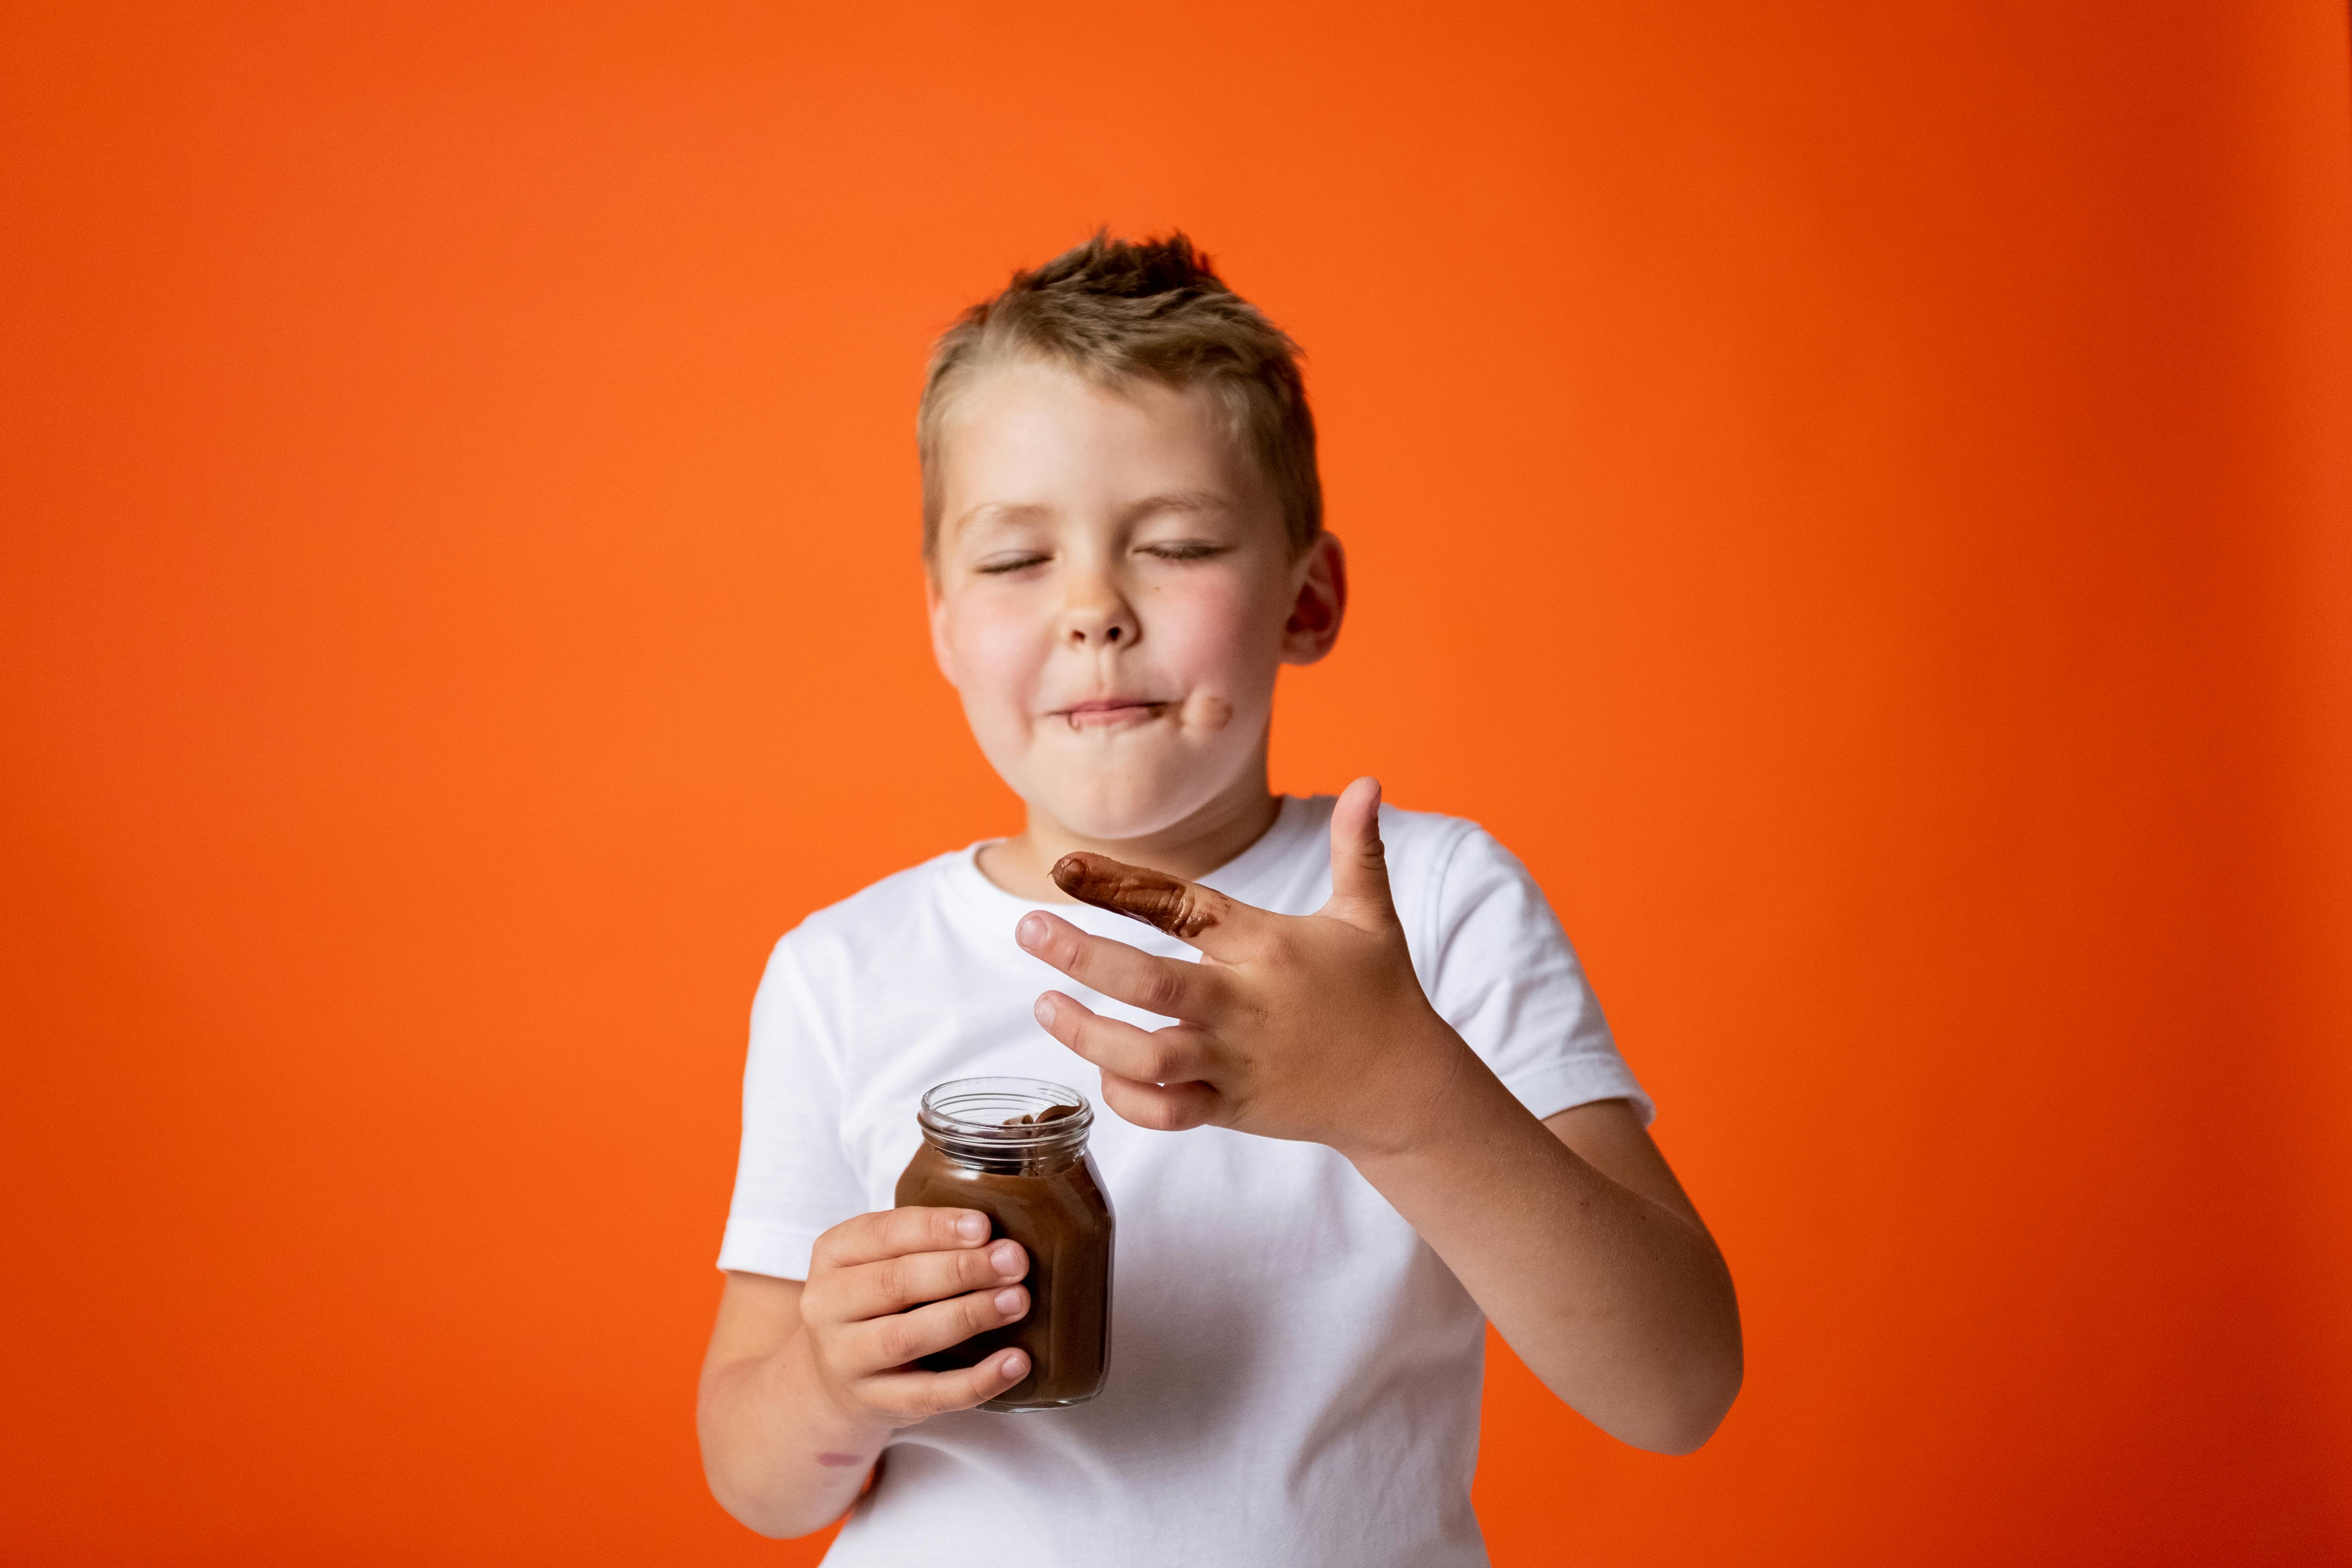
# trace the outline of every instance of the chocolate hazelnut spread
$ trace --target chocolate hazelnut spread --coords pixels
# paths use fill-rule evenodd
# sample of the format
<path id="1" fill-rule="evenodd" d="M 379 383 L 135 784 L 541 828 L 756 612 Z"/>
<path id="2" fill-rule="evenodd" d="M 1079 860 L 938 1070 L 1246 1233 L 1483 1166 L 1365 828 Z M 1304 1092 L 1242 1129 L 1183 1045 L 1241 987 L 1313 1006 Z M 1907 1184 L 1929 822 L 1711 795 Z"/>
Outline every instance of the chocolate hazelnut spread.
<path id="1" fill-rule="evenodd" d="M 1020 1321 L 974 1336 L 921 1363 L 935 1372 L 967 1367 L 1006 1347 L 1018 1347 L 1030 1357 L 1029 1375 L 981 1408 L 1002 1411 L 1046 1409 L 1085 1403 L 1100 1391 L 1108 1369 L 1114 1215 L 1086 1145 L 1094 1113 L 1082 1096 L 1059 1085 L 1022 1079 L 970 1079 L 941 1084 L 925 1095 L 919 1119 L 925 1140 L 896 1185 L 896 1205 L 970 1208 L 990 1215 L 993 1237 L 1013 1238 L 1028 1252 L 1030 1310 Z"/>

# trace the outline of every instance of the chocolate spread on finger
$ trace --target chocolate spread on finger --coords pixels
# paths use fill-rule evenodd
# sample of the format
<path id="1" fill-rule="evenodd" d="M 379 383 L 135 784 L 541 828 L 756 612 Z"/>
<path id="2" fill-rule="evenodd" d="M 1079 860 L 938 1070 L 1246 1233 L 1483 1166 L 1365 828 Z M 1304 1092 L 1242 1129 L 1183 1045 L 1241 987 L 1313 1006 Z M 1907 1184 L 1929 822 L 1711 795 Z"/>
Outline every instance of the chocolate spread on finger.
<path id="1" fill-rule="evenodd" d="M 1075 899 L 1135 919 L 1188 942 L 1217 922 L 1212 900 L 1192 884 L 1160 871 L 1132 866 L 1087 852 L 1074 852 L 1059 858 L 1048 873 L 1056 885 Z"/>

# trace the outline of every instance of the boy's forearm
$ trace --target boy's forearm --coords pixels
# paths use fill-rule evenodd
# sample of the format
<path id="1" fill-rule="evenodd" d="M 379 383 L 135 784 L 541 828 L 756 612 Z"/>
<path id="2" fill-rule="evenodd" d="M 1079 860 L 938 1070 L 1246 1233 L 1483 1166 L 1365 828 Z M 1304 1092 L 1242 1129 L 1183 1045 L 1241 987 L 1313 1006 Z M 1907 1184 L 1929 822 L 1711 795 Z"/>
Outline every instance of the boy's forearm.
<path id="1" fill-rule="evenodd" d="M 1359 1170 L 1442 1257 L 1518 1355 L 1554 1393 L 1620 1440 L 1660 1452 L 1686 1453 L 1705 1441 L 1727 1410 L 1741 1379 L 1740 1335 L 1730 1277 L 1714 1243 L 1696 1219 L 1615 1182 L 1570 1149 L 1457 1040 L 1457 1050 L 1402 1135 L 1348 1152 Z"/>
<path id="2" fill-rule="evenodd" d="M 804 1333 L 797 1333 L 773 1352 L 710 1364 L 705 1368 L 698 1414 L 705 1471 L 714 1495 L 730 1515 L 760 1534 L 781 1539 L 806 1535 L 829 1524 L 850 1508 L 888 1434 L 887 1428 L 862 1426 L 847 1419 L 818 1387 Z"/>

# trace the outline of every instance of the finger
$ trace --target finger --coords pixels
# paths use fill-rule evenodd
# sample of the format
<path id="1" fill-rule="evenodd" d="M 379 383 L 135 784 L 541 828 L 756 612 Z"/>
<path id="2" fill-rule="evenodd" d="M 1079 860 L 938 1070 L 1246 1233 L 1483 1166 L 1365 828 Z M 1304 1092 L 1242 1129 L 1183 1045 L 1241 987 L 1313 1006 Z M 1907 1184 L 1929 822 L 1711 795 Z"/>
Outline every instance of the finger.
<path id="1" fill-rule="evenodd" d="M 992 1231 L 988 1216 L 974 1210 L 925 1206 L 911 1206 L 864 1214 L 837 1225 L 821 1235 L 812 1250 L 812 1269 L 849 1268 L 911 1253 L 975 1247 L 986 1242 Z"/>
<path id="2" fill-rule="evenodd" d="M 953 1346 L 976 1334 L 1018 1321 L 1029 1311 L 1030 1291 L 1018 1284 L 977 1291 L 898 1313 L 845 1325 L 838 1331 L 845 1360 L 854 1376 L 900 1368 Z"/>
<path id="3" fill-rule="evenodd" d="M 1024 1279 L 1030 1265 L 1027 1253 L 1017 1242 L 1002 1238 L 984 1247 L 911 1254 L 835 1271 L 827 1283 L 823 1310 L 833 1321 L 847 1322 L 867 1320 L 975 1290 L 1001 1288 Z"/>
<path id="4" fill-rule="evenodd" d="M 1056 1039 L 1108 1073 L 1154 1084 L 1178 1082 L 1197 1079 L 1208 1068 L 1207 1038 L 1200 1031 L 1179 1026 L 1150 1031 L 1119 1020 L 1103 1017 L 1061 993 L 1049 991 L 1039 997 L 1034 1011 L 1039 1024 Z"/>
<path id="5" fill-rule="evenodd" d="M 987 1358 L 971 1368 L 941 1373 L 893 1372 L 868 1378 L 861 1392 L 873 1405 L 916 1419 L 971 1407 L 1004 1393 L 1028 1374 L 1031 1366 L 1025 1352 L 1011 1348 Z"/>
<path id="6" fill-rule="evenodd" d="M 1217 1122 L 1223 1098 L 1211 1084 L 1199 1081 L 1163 1084 L 1132 1079 L 1105 1072 L 1102 1081 L 1103 1101 L 1125 1121 L 1152 1131 L 1175 1131 Z"/>
<path id="7" fill-rule="evenodd" d="M 1325 913 L 1390 921 L 1396 919 L 1379 823 L 1381 791 L 1377 779 L 1364 776 L 1352 782 L 1335 803 L 1328 835 L 1333 894 Z"/>
<path id="8" fill-rule="evenodd" d="M 1264 912 L 1204 887 L 1157 870 L 1129 865 L 1095 853 L 1076 852 L 1062 857 L 1050 870 L 1054 882 L 1075 899 L 1140 921 L 1213 955 L 1223 956 L 1245 940 L 1251 928 L 1266 918 Z"/>
<path id="9" fill-rule="evenodd" d="M 1087 933 L 1062 918 L 1034 910 L 1016 924 L 1016 941 L 1026 951 L 1099 993 L 1163 1016 L 1198 1018 L 1212 1006 L 1214 985 L 1196 963 L 1146 953 L 1124 942 Z"/>

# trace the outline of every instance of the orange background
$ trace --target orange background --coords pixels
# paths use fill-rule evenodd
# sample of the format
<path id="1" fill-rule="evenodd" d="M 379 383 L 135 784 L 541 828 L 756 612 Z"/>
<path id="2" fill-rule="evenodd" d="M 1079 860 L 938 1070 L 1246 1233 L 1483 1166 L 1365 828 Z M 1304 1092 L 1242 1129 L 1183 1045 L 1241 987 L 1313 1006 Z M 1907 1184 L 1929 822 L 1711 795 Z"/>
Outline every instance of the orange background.
<path id="1" fill-rule="evenodd" d="M 1187 226 L 1310 349 L 1334 527 L 1351 545 L 1359 600 L 1339 656 L 1286 687 L 1276 782 L 1307 791 L 1377 771 L 1398 803 L 1477 817 L 1525 855 L 1559 907 L 1740 1282 L 1751 1351 L 1747 1393 L 1700 1457 L 1663 1460 L 1602 1440 L 1497 1354 L 1477 1500 L 1500 1564 L 2352 1561 L 2352 124 L 2344 8 L 2333 0 L 1878 0 L 1083 11 L 878 2 L 853 6 L 11 7 L 1 93 L 5 1078 L 0 1093 L 0 1559 L 75 1563 L 813 1562 L 729 1522 L 702 1489 L 689 1411 L 731 1173 L 745 1010 L 767 945 L 813 907 L 1016 819 L 930 667 L 919 622 L 910 416 L 926 341 L 964 302 L 1090 228 Z"/>

